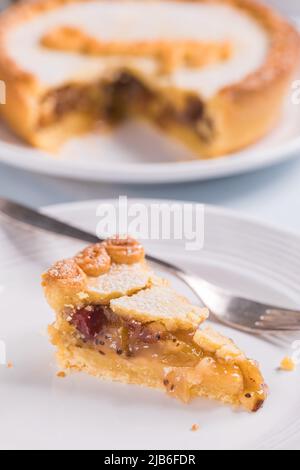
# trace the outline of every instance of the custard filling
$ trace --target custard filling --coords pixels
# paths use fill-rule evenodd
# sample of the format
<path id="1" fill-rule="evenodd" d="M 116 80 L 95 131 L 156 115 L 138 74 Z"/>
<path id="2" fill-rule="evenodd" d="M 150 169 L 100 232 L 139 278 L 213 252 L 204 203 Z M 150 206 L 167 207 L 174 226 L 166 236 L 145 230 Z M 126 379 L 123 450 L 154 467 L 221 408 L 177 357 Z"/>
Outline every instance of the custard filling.
<path id="1" fill-rule="evenodd" d="M 90 305 L 79 309 L 66 308 L 62 316 L 63 320 L 72 326 L 72 340 L 76 348 L 89 348 L 101 356 L 114 356 L 120 360 L 130 361 L 136 364 L 143 364 L 155 371 L 160 378 L 162 384 L 168 393 L 184 402 L 188 402 L 199 395 L 199 387 L 204 395 L 218 397 L 228 397 L 238 405 L 242 403 L 247 408 L 252 411 L 257 411 L 263 404 L 265 391 L 255 364 L 248 361 L 247 370 L 243 370 L 242 362 L 221 358 L 215 353 L 203 349 L 195 340 L 196 328 L 185 331 L 181 330 L 169 332 L 161 322 L 154 322 L 142 323 L 133 319 L 125 318 L 116 315 L 108 306 L 98 305 Z"/>

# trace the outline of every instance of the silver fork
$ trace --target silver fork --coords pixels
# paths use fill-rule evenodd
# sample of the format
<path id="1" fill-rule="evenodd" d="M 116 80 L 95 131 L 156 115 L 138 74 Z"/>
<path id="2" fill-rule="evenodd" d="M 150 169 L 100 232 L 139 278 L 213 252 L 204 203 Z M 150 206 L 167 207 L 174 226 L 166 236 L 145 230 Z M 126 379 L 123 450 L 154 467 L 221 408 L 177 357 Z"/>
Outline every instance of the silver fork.
<path id="1" fill-rule="evenodd" d="M 258 333 L 288 331 L 296 331 L 300 330 L 300 311 L 292 310 L 256 302 L 249 299 L 241 298 L 232 295 L 228 292 L 202 279 L 196 275 L 165 261 L 152 256 L 147 256 L 148 261 L 155 264 L 171 273 L 186 284 L 209 310 L 211 311 L 212 317 L 222 323 L 243 331 Z M 30 208 L 4 199 L 0 199 L 0 213 L 5 216 L 18 222 L 37 229 L 46 231 L 57 235 L 71 238 L 90 243 L 96 243 L 100 241 L 99 238 L 92 234 L 48 216 Z"/>

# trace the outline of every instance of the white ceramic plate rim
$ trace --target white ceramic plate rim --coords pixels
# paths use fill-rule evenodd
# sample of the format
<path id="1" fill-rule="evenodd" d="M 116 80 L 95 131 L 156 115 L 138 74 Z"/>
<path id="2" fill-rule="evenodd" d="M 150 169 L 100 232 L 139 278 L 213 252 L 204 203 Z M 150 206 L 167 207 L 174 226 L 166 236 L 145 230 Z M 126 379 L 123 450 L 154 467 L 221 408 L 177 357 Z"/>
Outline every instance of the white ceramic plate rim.
<path id="1" fill-rule="evenodd" d="M 124 164 L 117 162 L 118 168 L 108 167 L 107 163 L 102 165 L 100 161 L 95 165 L 84 166 L 75 162 L 67 162 L 49 158 L 49 155 L 29 147 L 20 149 L 17 145 L 0 141 L 0 161 L 8 165 L 37 173 L 79 180 L 142 184 L 187 182 L 207 180 L 241 174 L 265 168 L 297 156 L 300 151 L 300 136 L 274 148 L 258 149 L 254 148 L 245 154 L 241 152 L 211 160 L 154 164 L 148 163 L 142 164 L 128 163 Z"/>
<path id="2" fill-rule="evenodd" d="M 250 225 L 269 230 L 282 236 L 292 236 L 298 238 L 299 243 L 300 245 L 300 233 L 296 230 L 282 228 L 273 223 L 263 221 L 254 216 L 248 215 L 238 210 L 233 210 L 210 204 L 203 204 L 203 205 L 208 213 L 218 216 L 222 216 L 221 215 L 236 221 L 241 221 Z M 69 210 L 71 209 L 75 211 L 80 210 L 93 206 L 95 207 L 100 204 L 115 205 L 119 202 L 116 198 L 109 199 L 105 198 L 103 199 L 94 199 L 76 202 L 62 203 L 54 204 L 40 207 L 40 210 L 54 216 Z M 172 205 L 176 204 L 183 205 L 200 204 L 198 202 L 187 200 L 144 198 L 130 198 L 128 201 L 129 205 L 138 203 L 147 206 L 150 204 L 163 204 Z"/>

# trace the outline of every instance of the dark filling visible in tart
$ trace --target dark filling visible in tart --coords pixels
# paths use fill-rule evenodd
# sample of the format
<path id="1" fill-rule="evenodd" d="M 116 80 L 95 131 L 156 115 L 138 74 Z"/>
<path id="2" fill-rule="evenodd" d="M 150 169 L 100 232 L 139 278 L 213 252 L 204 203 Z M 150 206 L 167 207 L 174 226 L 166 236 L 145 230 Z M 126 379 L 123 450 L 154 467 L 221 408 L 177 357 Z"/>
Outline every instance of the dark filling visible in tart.
<path id="1" fill-rule="evenodd" d="M 70 313 L 68 311 L 66 314 L 71 324 L 76 327 L 79 334 L 79 341 L 85 343 L 91 348 L 99 350 L 100 353 L 114 352 L 125 357 L 138 357 L 148 355 L 153 358 L 157 358 L 158 353 L 161 362 L 167 365 L 180 366 L 194 366 L 203 355 L 203 351 L 192 341 L 196 330 L 186 331 L 176 331 L 176 335 L 167 331 L 163 323 L 157 322 L 142 323 L 133 319 L 129 319 L 117 316 L 107 306 L 89 306 Z"/>
<path id="2" fill-rule="evenodd" d="M 206 142 L 210 141 L 214 135 L 214 128 L 212 120 L 207 116 L 205 106 L 199 97 L 190 94 L 184 97 L 180 106 L 174 104 L 171 100 L 146 86 L 143 82 L 128 72 L 124 71 L 116 75 L 113 80 L 97 82 L 85 85 L 71 84 L 50 92 L 41 101 L 42 111 L 39 122 L 41 128 L 53 124 L 72 112 L 80 112 L 92 117 L 95 121 L 104 119 L 111 123 L 118 123 L 129 115 L 137 115 L 149 118 L 162 128 L 167 128 L 174 125 L 187 128 L 195 133 Z"/>
<path id="3" fill-rule="evenodd" d="M 167 332 L 163 325 L 158 323 L 150 323 L 144 324 L 135 320 L 122 318 L 114 314 L 108 306 L 90 306 L 77 310 L 71 314 L 71 323 L 75 326 L 84 342 L 89 342 L 96 346 L 106 346 L 114 350 L 119 354 L 123 354 L 131 356 L 135 354 L 142 348 L 146 346 L 152 345 L 164 340 L 174 338 L 171 334 Z"/>
<path id="4" fill-rule="evenodd" d="M 108 325 L 109 321 L 109 317 L 110 311 L 107 307 L 101 306 L 96 306 L 92 307 L 87 307 L 76 311 L 72 316 L 72 323 L 80 333 L 84 340 L 92 340 L 96 338 L 104 329 Z"/>
<path id="5" fill-rule="evenodd" d="M 42 111 L 39 122 L 39 126 L 42 128 L 53 124 L 72 112 L 81 112 L 93 116 L 97 119 L 99 116 L 99 103 L 101 100 L 101 88 L 99 84 L 82 86 L 73 84 L 64 86 L 48 93 L 44 96 L 41 103 L 42 107 Z"/>
<path id="6" fill-rule="evenodd" d="M 129 114 L 133 114 L 146 113 L 147 109 L 156 99 L 156 95 L 140 81 L 132 75 L 127 72 L 122 72 L 116 77 L 114 81 L 105 85 L 103 92 L 105 101 L 104 106 L 105 114 L 108 120 L 115 122 L 121 121 Z"/>
<path id="7" fill-rule="evenodd" d="M 205 108 L 204 104 L 200 100 L 200 99 L 189 94 L 185 99 L 184 105 L 179 108 L 181 109 L 175 107 L 171 102 L 162 100 L 161 106 L 156 116 L 159 123 L 162 127 L 167 127 L 174 122 L 180 125 L 188 126 L 193 128 L 200 122 L 204 119 L 205 115 Z"/>

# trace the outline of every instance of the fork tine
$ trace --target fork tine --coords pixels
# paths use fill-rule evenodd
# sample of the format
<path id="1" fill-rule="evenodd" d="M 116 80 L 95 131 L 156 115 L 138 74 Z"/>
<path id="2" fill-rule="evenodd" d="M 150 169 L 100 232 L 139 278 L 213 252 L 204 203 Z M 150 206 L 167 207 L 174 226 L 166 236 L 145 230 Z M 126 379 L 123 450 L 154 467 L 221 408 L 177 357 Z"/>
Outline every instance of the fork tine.
<path id="1" fill-rule="evenodd" d="M 298 313 L 294 311 L 290 310 L 270 309 L 266 309 L 266 314 L 260 316 L 260 319 L 256 322 L 256 326 L 260 328 L 266 328 L 286 330 L 291 330 L 295 331 L 300 330 L 300 316 L 298 311 Z"/>
<path id="2" fill-rule="evenodd" d="M 286 331 L 284 332 L 293 331 L 300 331 L 300 321 L 296 324 L 292 325 L 291 323 L 287 323 L 281 322 L 283 323 L 274 322 L 270 322 L 258 321 L 255 323 L 255 327 L 257 330 L 273 332 L 271 331 Z"/>
<path id="3" fill-rule="evenodd" d="M 249 299 L 237 297 L 225 290 L 200 279 L 194 276 L 183 275 L 185 281 L 194 291 L 203 302 L 210 310 L 213 316 L 223 323 L 238 329 L 258 334 L 260 332 L 277 332 L 300 331 L 300 311 L 281 308 L 253 301 Z"/>
<path id="4" fill-rule="evenodd" d="M 257 321 L 260 323 L 268 324 L 275 323 L 278 325 L 280 325 L 285 324 L 283 325 L 289 324 L 292 326 L 298 326 L 300 323 L 300 318 L 289 318 L 273 316 L 263 315 Z"/>
<path id="5" fill-rule="evenodd" d="M 291 310 L 284 310 L 272 308 L 273 309 L 266 309 L 266 314 L 265 316 L 263 315 L 266 319 L 271 318 L 275 321 L 280 321 L 278 320 L 284 319 L 285 321 L 289 321 L 293 322 L 296 321 L 300 322 L 300 317 L 299 312 L 298 312 Z"/>

